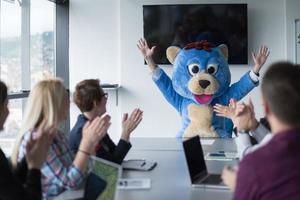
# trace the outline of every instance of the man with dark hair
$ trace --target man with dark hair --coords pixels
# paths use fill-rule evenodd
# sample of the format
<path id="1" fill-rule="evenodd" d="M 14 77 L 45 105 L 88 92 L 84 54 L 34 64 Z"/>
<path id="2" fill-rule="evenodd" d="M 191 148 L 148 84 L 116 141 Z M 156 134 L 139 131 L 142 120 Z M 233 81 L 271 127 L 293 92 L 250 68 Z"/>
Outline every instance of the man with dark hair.
<path id="1" fill-rule="evenodd" d="M 240 199 L 244 200 L 251 199 L 300 199 L 300 114 L 299 110 L 300 106 L 300 66 L 287 62 L 280 62 L 272 65 L 266 72 L 262 82 L 262 88 L 263 107 L 267 118 L 270 124 L 273 135 L 272 139 L 262 147 L 254 152 L 249 154 L 244 157 L 239 166 L 237 177 L 237 181 L 235 190 L 234 199 Z"/>

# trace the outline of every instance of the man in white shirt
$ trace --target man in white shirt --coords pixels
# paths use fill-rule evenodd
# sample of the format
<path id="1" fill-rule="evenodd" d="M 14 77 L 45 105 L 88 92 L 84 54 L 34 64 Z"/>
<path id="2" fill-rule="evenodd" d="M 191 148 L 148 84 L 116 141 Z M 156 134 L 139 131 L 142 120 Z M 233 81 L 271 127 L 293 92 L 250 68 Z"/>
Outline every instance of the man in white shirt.
<path id="1" fill-rule="evenodd" d="M 213 107 L 218 116 L 226 117 L 232 120 L 237 130 L 237 137 L 235 138 L 235 142 L 237 146 L 238 155 L 241 160 L 246 154 L 254 151 L 262 146 L 268 142 L 272 137 L 269 128 L 266 124 L 265 119 L 262 119 L 262 123 L 258 121 L 255 117 L 254 108 L 250 99 L 248 104 L 241 102 L 239 103 L 232 99 L 231 98 L 229 106 L 217 104 Z M 251 136 L 256 140 L 258 144 L 253 145 L 250 136 Z"/>
<path id="2" fill-rule="evenodd" d="M 229 106 L 217 104 L 214 106 L 214 110 L 218 116 L 226 117 L 232 120 L 237 131 L 237 136 L 235 139 L 236 147 L 237 145 L 238 156 L 240 160 L 246 155 L 260 148 L 266 144 L 272 139 L 272 135 L 269 128 L 268 123 L 264 118 L 259 122 L 255 117 L 254 108 L 251 99 L 249 100 L 248 104 L 241 102 L 237 102 L 231 98 Z M 223 169 L 222 178 L 225 184 L 229 186 L 232 190 L 235 188 L 236 182 L 237 167 L 231 168 L 233 167 L 228 166 Z M 253 145 L 250 136 L 252 136 L 257 142 L 257 144 Z"/>

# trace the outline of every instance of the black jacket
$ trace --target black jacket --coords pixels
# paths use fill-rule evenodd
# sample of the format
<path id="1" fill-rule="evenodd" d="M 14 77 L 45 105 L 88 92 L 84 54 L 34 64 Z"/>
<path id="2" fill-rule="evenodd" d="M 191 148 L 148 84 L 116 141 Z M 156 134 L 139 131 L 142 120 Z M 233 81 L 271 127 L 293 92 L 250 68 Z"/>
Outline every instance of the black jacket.
<path id="1" fill-rule="evenodd" d="M 12 171 L 12 168 L 2 150 L 0 148 L 0 200 L 38 200 L 42 199 L 41 176 L 40 170 L 35 169 L 29 170 L 27 168 L 27 164 L 25 158 L 22 161 L 17 167 L 15 171 Z"/>
<path id="2" fill-rule="evenodd" d="M 126 155 L 130 149 L 131 148 L 131 144 L 121 139 L 117 145 L 112 141 L 108 134 L 106 134 L 106 135 L 99 143 L 98 148 L 97 146 L 96 156 L 116 163 L 121 164 Z M 78 149 L 81 141 L 82 135 L 82 129 L 84 125 L 88 120 L 83 114 L 79 114 L 78 118 L 76 123 L 72 129 L 70 134 L 69 139 L 70 148 L 76 153 Z"/>

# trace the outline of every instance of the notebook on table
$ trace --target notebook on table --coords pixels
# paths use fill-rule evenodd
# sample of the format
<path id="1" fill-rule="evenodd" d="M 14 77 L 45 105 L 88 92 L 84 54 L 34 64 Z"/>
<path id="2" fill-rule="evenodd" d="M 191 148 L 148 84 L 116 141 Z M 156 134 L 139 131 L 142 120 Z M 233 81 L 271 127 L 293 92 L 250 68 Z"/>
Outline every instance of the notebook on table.
<path id="1" fill-rule="evenodd" d="M 145 171 L 149 171 L 155 168 L 157 164 L 157 162 L 153 161 L 151 161 L 143 159 L 130 159 L 128 160 L 124 160 L 122 164 L 123 170 L 132 170 Z"/>

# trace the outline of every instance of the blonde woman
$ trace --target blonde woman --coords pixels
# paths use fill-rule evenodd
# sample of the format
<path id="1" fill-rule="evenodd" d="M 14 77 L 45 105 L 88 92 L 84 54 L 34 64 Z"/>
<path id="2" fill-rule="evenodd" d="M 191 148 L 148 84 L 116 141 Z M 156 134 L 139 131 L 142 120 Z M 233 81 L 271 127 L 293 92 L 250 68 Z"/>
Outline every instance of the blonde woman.
<path id="1" fill-rule="evenodd" d="M 51 143 L 54 135 L 54 131 L 53 127 L 46 128 L 43 121 L 40 126 L 35 130 L 38 132 L 42 132 L 41 137 L 34 139 L 31 138 L 30 141 L 26 147 L 27 152 L 26 158 L 23 159 L 14 170 L 12 170 L 8 160 L 0 148 L 0 200 L 39 200 L 42 198 L 41 177 L 40 169 L 46 158 Z M 2 130 L 5 122 L 9 114 L 8 106 L 8 102 L 7 87 L 4 82 L 0 81 L 0 131 Z M 22 177 L 21 175 L 26 175 L 26 178 Z"/>
<path id="2" fill-rule="evenodd" d="M 80 144 L 79 150 L 75 157 L 69 148 L 67 139 L 64 133 L 60 132 L 58 126 L 67 118 L 69 111 L 69 95 L 60 79 L 49 79 L 38 82 L 31 92 L 29 96 L 25 112 L 24 120 L 19 138 L 18 143 L 15 147 L 12 158 L 13 164 L 14 164 L 21 160 L 27 153 L 25 147 L 31 137 L 38 137 L 35 128 L 40 124 L 42 120 L 45 120 L 47 125 L 56 127 L 56 134 L 50 147 L 46 161 L 41 169 L 42 175 L 42 181 L 43 199 L 51 199 L 66 190 L 73 189 L 77 189 L 81 187 L 88 174 L 89 155 L 94 154 L 95 147 L 98 143 L 105 135 L 110 125 L 110 116 L 107 115 L 101 118 L 99 117 L 92 121 L 85 124 L 82 132 L 83 138 Z"/>

